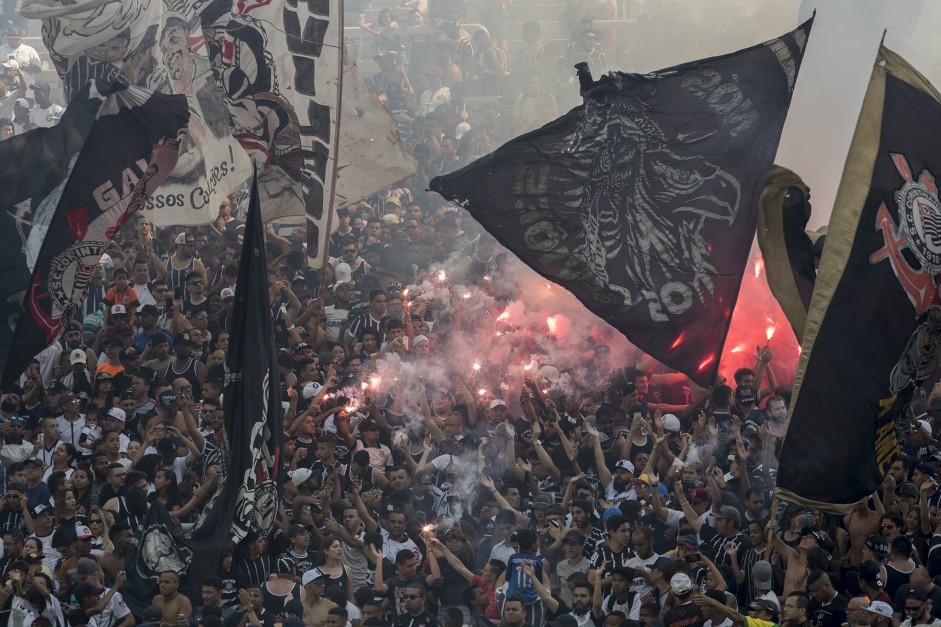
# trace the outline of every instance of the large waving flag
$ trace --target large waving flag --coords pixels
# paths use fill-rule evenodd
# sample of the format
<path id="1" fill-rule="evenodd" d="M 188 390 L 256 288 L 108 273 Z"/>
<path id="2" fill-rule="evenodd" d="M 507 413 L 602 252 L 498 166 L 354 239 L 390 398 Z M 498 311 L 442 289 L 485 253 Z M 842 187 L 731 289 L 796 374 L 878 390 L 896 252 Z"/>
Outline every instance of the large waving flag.
<path id="1" fill-rule="evenodd" d="M 433 180 L 430 187 L 446 198 L 460 203 L 493 235 L 536 271 L 574 293 L 588 308 L 624 333 L 635 345 L 706 387 L 714 381 L 755 229 L 757 202 L 777 147 L 811 26 L 812 19 L 784 36 L 729 55 L 697 61 L 642 76 L 617 73 L 601 78 L 585 95 L 584 104 L 546 126 L 515 139 L 489 155 L 456 172 Z"/>
<path id="2" fill-rule="evenodd" d="M 206 224 L 216 217 L 223 197 L 248 179 L 251 173 L 250 155 L 256 163 L 265 221 L 292 216 L 308 216 L 308 254 L 316 257 L 326 238 L 323 227 L 332 198 L 338 207 L 356 201 L 414 173 L 416 164 L 401 146 L 397 127 L 350 62 L 340 79 L 341 27 L 337 0 L 318 2 L 243 2 L 239 0 L 210 0 L 195 2 L 152 0 L 25 0 L 22 14 L 43 21 L 43 38 L 69 97 L 90 78 L 104 78 L 186 96 L 192 116 L 188 137 L 176 171 L 149 202 L 146 213 L 157 225 Z M 340 147 L 338 166 L 344 170 L 335 183 L 333 163 Z M 343 113 L 338 142 L 337 115 Z"/>
<path id="3" fill-rule="evenodd" d="M 281 500 L 278 479 L 283 432 L 277 363 L 267 281 L 267 266 L 258 189 L 253 183 L 239 267 L 233 325 L 227 358 L 224 392 L 224 441 L 219 451 L 221 470 L 220 484 L 189 534 L 190 544 L 199 559 L 190 566 L 189 580 L 197 585 L 204 577 L 215 574 L 223 548 L 231 541 L 239 542 L 252 532 L 267 536 L 277 515 Z"/>
<path id="4" fill-rule="evenodd" d="M 912 426 L 906 412 L 912 392 L 935 372 L 941 338 L 941 309 L 938 298 L 938 279 L 941 274 L 941 210 L 936 177 L 941 175 L 941 155 L 931 138 L 941 135 L 941 94 L 900 56 L 881 46 L 871 76 L 836 199 L 806 324 L 786 437 L 782 446 L 776 493 L 784 499 L 834 512 L 846 512 L 876 489 Z"/>
<path id="5" fill-rule="evenodd" d="M 0 203 L 6 210 L 2 215 L 7 224 L 0 231 L 0 293 L 5 323 L 0 326 L 0 363 L 4 363 L 3 387 L 14 385 L 28 360 L 55 340 L 84 300 L 92 273 L 116 231 L 140 208 L 174 169 L 189 117 L 184 97 L 150 93 L 140 88 L 92 81 L 81 96 L 74 98 L 57 127 L 36 129 L 0 143 Z"/>

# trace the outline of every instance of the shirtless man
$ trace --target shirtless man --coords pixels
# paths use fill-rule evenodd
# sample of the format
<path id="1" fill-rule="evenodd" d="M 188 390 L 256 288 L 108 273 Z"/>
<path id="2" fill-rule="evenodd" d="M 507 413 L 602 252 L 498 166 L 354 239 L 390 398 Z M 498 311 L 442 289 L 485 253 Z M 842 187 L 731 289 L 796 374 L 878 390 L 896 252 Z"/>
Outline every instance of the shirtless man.
<path id="1" fill-rule="evenodd" d="M 306 572 L 303 576 L 302 581 L 306 594 L 304 602 L 305 614 L 305 626 L 310 627 L 326 627 L 327 617 L 330 609 L 337 607 L 335 603 L 323 597 L 325 576 L 317 567 Z"/>
<path id="2" fill-rule="evenodd" d="M 849 549 L 849 563 L 855 568 L 863 559 L 861 555 L 862 548 L 870 536 L 879 533 L 881 511 L 874 511 L 868 508 L 868 498 L 862 498 L 855 506 L 851 513 L 844 517 L 844 527 L 848 532 L 850 544 Z M 881 501 L 876 497 L 877 507 L 881 510 Z"/>
<path id="3" fill-rule="evenodd" d="M 189 599 L 178 592 L 179 584 L 179 577 L 175 572 L 171 571 L 160 572 L 158 585 L 160 593 L 154 597 L 151 604 L 163 610 L 163 619 L 160 627 L 177 627 L 181 624 L 185 624 L 188 618 L 192 613 L 192 607 Z"/>
<path id="4" fill-rule="evenodd" d="M 783 587 L 783 597 L 787 596 L 793 592 L 802 592 L 806 590 L 808 575 L 812 568 L 808 563 L 808 556 L 813 549 L 818 547 L 821 540 L 819 533 L 808 529 L 801 534 L 801 539 L 796 549 L 789 546 L 777 535 L 778 524 L 776 519 L 771 519 L 766 527 L 767 538 L 773 549 L 786 559 L 786 568 Z"/>

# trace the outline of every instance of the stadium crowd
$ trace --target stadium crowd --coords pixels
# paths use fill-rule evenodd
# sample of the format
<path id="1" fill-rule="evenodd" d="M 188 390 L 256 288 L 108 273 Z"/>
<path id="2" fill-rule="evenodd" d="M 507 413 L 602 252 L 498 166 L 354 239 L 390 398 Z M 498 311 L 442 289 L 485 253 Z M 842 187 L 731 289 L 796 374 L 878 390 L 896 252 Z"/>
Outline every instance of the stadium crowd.
<path id="1" fill-rule="evenodd" d="M 794 506 L 772 514 L 770 499 L 791 391 L 775 380 L 772 350 L 757 348 L 753 365 L 705 390 L 636 351 L 619 350 L 602 331 L 563 333 L 521 315 L 534 279 L 461 210 L 425 191 L 430 177 L 459 168 L 509 138 L 552 119 L 578 95 L 574 83 L 564 89 L 548 69 L 593 56 L 626 56 L 584 24 L 594 9 L 586 2 L 566 9 L 572 37 L 567 53 L 543 55 L 537 22 L 525 25 L 525 44 L 507 56 L 498 2 L 487 29 L 469 36 L 454 19 L 442 19 L 435 63 L 418 76 L 409 73 L 392 32 L 397 19 L 425 20 L 421 2 L 362 24 L 384 44 L 373 86 L 396 120 L 421 169 L 414 177 L 339 212 L 328 241 L 329 263 L 308 268 L 302 228 L 272 224 L 267 232 L 270 290 L 284 406 L 283 500 L 273 533 L 231 546 L 214 576 L 197 583 L 202 594 L 190 599 L 185 573 L 161 572 L 158 593 L 136 617 L 122 600 L 126 551 L 152 504 L 159 501 L 184 528 L 196 518 L 219 481 L 225 370 L 245 208 L 244 194 L 232 193 L 211 225 L 157 229 L 143 217 L 124 225 L 95 272 L 86 302 L 61 339 L 36 356 L 1 403 L 0 624 L 47 626 L 365 627 L 615 627 L 842 626 L 941 626 L 938 445 L 941 399 L 918 393 L 911 406 L 912 433 L 879 490 L 843 517 Z M 29 80 L 15 77 L 28 64 L 3 62 L 0 105 L 25 97 Z M 465 107 L 464 94 L 498 98 L 477 107 Z"/>

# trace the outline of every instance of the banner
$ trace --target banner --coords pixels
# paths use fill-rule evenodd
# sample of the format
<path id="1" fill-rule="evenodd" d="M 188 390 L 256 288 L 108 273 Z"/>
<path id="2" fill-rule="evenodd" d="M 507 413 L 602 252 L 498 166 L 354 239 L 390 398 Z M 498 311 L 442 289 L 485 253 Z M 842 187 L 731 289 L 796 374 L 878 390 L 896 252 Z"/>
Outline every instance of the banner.
<path id="1" fill-rule="evenodd" d="M 43 21 L 43 38 L 69 97 L 90 78 L 105 78 L 158 91 L 186 95 L 191 113 L 191 127 L 176 171 L 148 203 L 145 214 L 158 225 L 205 224 L 216 218 L 223 197 L 250 177 L 250 155 L 259 168 L 258 177 L 265 222 L 289 216 L 308 216 L 308 255 L 316 256 L 327 236 L 321 232 L 331 198 L 337 112 L 342 82 L 346 124 L 342 125 L 340 166 L 349 165 L 348 175 L 338 189 L 338 201 L 355 202 L 415 172 L 415 163 L 401 146 L 396 124 L 364 83 L 352 61 L 339 81 L 341 27 L 337 0 L 314 3 L 248 3 L 237 0 L 200 0 L 166 3 L 159 0 L 77 0 L 64 4 L 54 0 L 25 0 L 22 14 Z"/>
<path id="2" fill-rule="evenodd" d="M 151 504 L 146 518 L 126 549 L 125 560 L 125 568 L 127 579 L 120 592 L 125 602 L 136 616 L 142 616 L 144 609 L 151 604 L 155 595 L 159 594 L 159 577 L 162 572 L 171 571 L 179 574 L 182 579 L 194 557 L 194 552 L 188 545 L 177 522 L 171 518 L 165 506 L 155 499 Z"/>
<path id="3" fill-rule="evenodd" d="M 43 38 L 56 70 L 63 82 L 67 102 L 92 78 L 141 87 L 160 93 L 185 95 L 190 113 L 190 123 L 177 166 L 164 184 L 148 201 L 144 214 L 158 225 L 185 224 L 205 224 L 216 218 L 223 198 L 249 177 L 251 170 L 249 157 L 233 137 L 228 108 L 214 78 L 206 52 L 206 41 L 199 26 L 199 18 L 190 4 L 166 3 L 160 0 L 77 0 L 65 3 L 54 0 L 26 0 L 21 11 L 26 18 L 43 20 Z"/>
<path id="4" fill-rule="evenodd" d="M 138 88 L 92 82 L 87 93 L 70 104 L 60 124 L 50 129 L 37 129 L 0 144 L 0 160 L 5 164 L 0 175 L 0 196 L 7 211 L 3 219 L 13 223 L 3 230 L 0 262 L 5 280 L 2 287 L 8 325 L 0 325 L 0 359 L 4 359 L 3 382 L 6 387 L 15 383 L 29 359 L 57 339 L 85 297 L 92 273 L 114 234 L 142 205 L 174 168 L 189 115 L 183 97 L 154 94 Z M 119 90 L 104 96 L 112 88 Z"/>
<path id="5" fill-rule="evenodd" d="M 281 500 L 278 480 L 283 432 L 279 391 L 280 387 L 267 282 L 267 266 L 257 183 L 253 184 L 240 261 L 230 343 L 225 366 L 224 405 L 224 441 L 219 453 L 221 468 L 220 483 L 188 535 L 192 548 L 201 558 L 190 567 L 189 579 L 197 585 L 204 577 L 215 574 L 223 548 L 229 541 L 237 543 L 253 532 L 267 537 L 276 517 Z"/>
<path id="6" fill-rule="evenodd" d="M 755 229 L 757 202 L 776 151 L 811 24 L 812 19 L 783 37 L 728 55 L 697 61 L 642 76 L 615 72 L 586 87 L 584 104 L 546 126 L 515 139 L 489 155 L 456 172 L 433 179 L 430 187 L 446 198 L 460 203 L 493 235 L 536 271 L 574 293 L 586 307 L 624 333 L 636 346 L 705 387 L 714 382 Z"/>
<path id="7" fill-rule="evenodd" d="M 782 308 L 799 342 L 801 341 L 816 279 L 816 269 L 825 238 L 824 233 L 805 231 L 811 213 L 810 190 L 799 176 L 786 168 L 774 164 L 769 172 L 759 204 L 757 235 L 769 287 Z"/>
<path id="8" fill-rule="evenodd" d="M 211 62 L 229 103 L 237 139 L 265 167 L 257 174 L 265 221 L 292 216 L 306 216 L 309 257 L 316 258 L 323 252 L 328 235 L 325 230 L 332 192 L 338 208 L 370 195 L 416 172 L 416 163 L 401 145 L 397 126 L 360 75 L 357 66 L 344 54 L 344 75 L 339 80 L 341 28 L 338 0 L 315 3 L 226 2 L 218 0 L 198 4 L 202 27 L 207 36 Z M 339 143 L 336 139 L 338 111 L 341 117 Z M 333 181 L 334 159 L 337 163 L 337 180 Z"/>
<path id="9" fill-rule="evenodd" d="M 935 371 L 941 334 L 941 308 L 938 304 L 938 277 L 941 272 L 941 209 L 935 176 L 941 175 L 941 154 L 929 138 L 941 132 L 941 95 L 901 57 L 882 46 L 875 63 L 840 184 L 808 315 L 786 436 L 782 446 L 776 492 L 781 498 L 838 513 L 848 513 L 858 501 L 875 491 L 911 427 L 906 411 L 913 390 Z"/>

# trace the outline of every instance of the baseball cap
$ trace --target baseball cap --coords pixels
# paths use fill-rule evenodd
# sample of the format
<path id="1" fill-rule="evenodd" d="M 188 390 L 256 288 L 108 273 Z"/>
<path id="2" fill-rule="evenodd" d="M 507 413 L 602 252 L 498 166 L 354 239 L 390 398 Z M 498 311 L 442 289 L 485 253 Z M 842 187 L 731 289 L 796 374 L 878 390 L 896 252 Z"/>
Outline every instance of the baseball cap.
<path id="1" fill-rule="evenodd" d="M 634 470 L 634 465 L 628 460 L 622 460 L 617 461 L 615 465 L 615 470 L 619 469 L 627 471 L 633 474 Z"/>
<path id="2" fill-rule="evenodd" d="M 308 468 L 299 468 L 290 473 L 290 477 L 292 482 L 295 487 L 299 486 L 308 480 L 313 474 L 312 470 Z"/>
<path id="3" fill-rule="evenodd" d="M 334 267 L 335 279 L 336 283 L 352 283 L 352 270 L 348 263 L 339 263 Z"/>
<path id="4" fill-rule="evenodd" d="M 779 612 L 778 608 L 771 600 L 762 598 L 757 598 L 748 605 L 748 609 L 751 611 L 763 610 L 768 612 L 775 616 L 777 616 Z"/>
<path id="5" fill-rule="evenodd" d="M 670 432 L 675 433 L 680 431 L 681 427 L 680 421 L 678 417 L 672 414 L 667 414 L 663 416 L 663 427 L 666 432 Z"/>
<path id="6" fill-rule="evenodd" d="M 302 533 L 307 529 L 304 525 L 296 524 L 292 524 L 289 529 L 288 537 L 293 537 Z"/>
<path id="7" fill-rule="evenodd" d="M 730 520 L 741 523 L 741 515 L 737 508 L 729 505 L 725 505 L 720 508 L 718 513 L 714 514 L 714 518 L 717 520 Z"/>
<path id="8" fill-rule="evenodd" d="M 889 544 L 883 536 L 879 535 L 870 535 L 867 539 L 864 545 L 872 551 L 872 552 L 881 557 L 885 557 L 889 555 L 890 549 Z"/>
<path id="9" fill-rule="evenodd" d="M 668 576 L 676 569 L 676 565 L 670 557 L 664 556 L 660 556 L 650 567 L 659 569 Z"/>
<path id="10" fill-rule="evenodd" d="M 309 349 L 311 348 L 309 344 L 305 342 L 298 342 L 293 345 L 292 351 L 295 355 L 305 349 Z"/>
<path id="11" fill-rule="evenodd" d="M 29 90 L 30 89 L 35 92 L 38 91 L 43 91 L 47 93 L 51 93 L 51 87 L 49 83 L 45 81 L 37 81 L 29 86 Z M 7 37 L 12 36 L 11 34 Z"/>
<path id="12" fill-rule="evenodd" d="M 868 611 L 890 619 L 893 619 L 893 607 L 884 601 L 874 601 L 865 609 Z"/>
<path id="13" fill-rule="evenodd" d="M 159 316 L 159 309 L 155 305 L 151 304 L 146 304 L 141 307 L 138 311 L 138 315 L 148 315 Z"/>
<path id="14" fill-rule="evenodd" d="M 185 244 L 195 244 L 195 238 L 192 234 L 188 233 L 180 233 L 174 238 L 174 243 L 178 245 Z"/>
<path id="15" fill-rule="evenodd" d="M 133 346 L 129 346 L 122 350 L 120 354 L 120 359 L 125 360 L 132 360 L 139 357 L 140 353 Z"/>
<path id="16" fill-rule="evenodd" d="M 127 418 L 125 411 L 120 408 L 112 407 L 106 412 L 106 416 L 110 417 L 123 423 L 126 422 Z"/>
<path id="17" fill-rule="evenodd" d="M 366 418 L 366 419 L 359 423 L 358 428 L 361 433 L 366 431 L 379 430 L 380 427 L 379 424 L 370 418 Z"/>
<path id="18" fill-rule="evenodd" d="M 899 495 L 906 496 L 919 497 L 919 489 L 913 482 L 907 482 L 902 484 L 899 488 Z"/>
<path id="19" fill-rule="evenodd" d="M 42 514 L 47 513 L 52 516 L 54 512 L 52 508 L 48 503 L 40 503 L 35 506 L 31 511 L 32 518 L 35 518 Z M 38 464 L 40 463 L 37 460 L 31 459 L 23 463 L 34 462 Z"/>
<path id="20" fill-rule="evenodd" d="M 694 549 L 698 549 L 699 542 L 696 535 L 684 535 L 679 537 L 677 541 L 677 545 L 684 545 L 690 548 Z"/>
<path id="21" fill-rule="evenodd" d="M 223 288 L 220 293 L 220 296 L 223 301 L 235 299 L 235 293 L 233 289 L 229 288 Z"/>
<path id="22" fill-rule="evenodd" d="M 80 578 L 84 578 L 89 575 L 97 573 L 101 571 L 101 567 L 95 559 L 89 558 L 79 558 L 77 565 L 77 573 Z"/>
<path id="23" fill-rule="evenodd" d="M 24 98 L 19 98 L 14 101 L 14 106 L 17 107 L 22 107 L 28 109 L 30 108 L 29 102 Z"/>
<path id="24" fill-rule="evenodd" d="M 150 622 L 161 621 L 163 617 L 163 612 L 159 607 L 153 606 L 149 606 L 144 609 L 142 617 L 144 622 Z"/>
<path id="25" fill-rule="evenodd" d="M 545 495 L 541 495 L 533 498 L 531 505 L 533 509 L 547 509 L 552 503 L 552 499 Z"/>
<path id="26" fill-rule="evenodd" d="M 116 304 L 111 307 L 110 312 L 112 316 L 115 315 L 122 315 L 122 314 L 126 315 L 127 311 L 125 306 L 120 304 Z"/>
<path id="27" fill-rule="evenodd" d="M 320 383 L 314 382 L 308 382 L 302 390 L 302 395 L 305 400 L 309 400 L 319 394 L 323 387 Z"/>
<path id="28" fill-rule="evenodd" d="M 101 371 L 96 374 L 95 379 L 96 381 L 109 380 L 113 378 L 111 373 L 106 371 Z"/>
<path id="29" fill-rule="evenodd" d="M 865 560 L 859 564 L 859 573 L 860 579 L 868 584 L 881 588 L 884 585 L 881 579 L 881 570 L 879 566 L 876 562 L 869 560 Z"/>
<path id="30" fill-rule="evenodd" d="M 707 490 L 703 488 L 692 488 L 686 491 L 686 496 L 687 500 L 693 502 L 704 502 L 710 500 L 709 494 Z"/>
<path id="31" fill-rule="evenodd" d="M 169 407 L 178 402 L 178 398 L 175 392 L 169 391 L 165 391 L 159 395 L 159 401 L 162 406 Z"/>
<path id="32" fill-rule="evenodd" d="M 76 365 L 74 364 L 85 362 L 87 358 L 85 351 L 79 348 L 72 350 L 69 357 L 69 361 L 71 365 Z"/>
<path id="33" fill-rule="evenodd" d="M 619 515 L 623 515 L 623 512 L 619 508 L 615 507 L 611 507 L 604 511 L 603 520 L 606 521 L 612 517 Z"/>
<path id="34" fill-rule="evenodd" d="M 765 560 L 757 560 L 752 567 L 752 577 L 755 588 L 763 590 L 770 590 L 772 585 L 773 572 L 771 564 Z"/>
<path id="35" fill-rule="evenodd" d="M 88 539 L 94 537 L 94 535 L 91 531 L 90 528 L 84 525 L 76 525 L 72 531 L 71 536 L 74 539 Z"/>
<path id="36" fill-rule="evenodd" d="M 586 536 L 580 531 L 576 529 L 572 529 L 567 532 L 564 537 L 563 541 L 571 542 L 577 544 L 584 544 L 586 541 Z"/>
<path id="37" fill-rule="evenodd" d="M 491 401 L 489 405 L 489 409 L 493 409 L 500 406 L 506 407 L 507 406 L 505 402 L 504 401 L 499 399 L 496 399 Z"/>
<path id="38" fill-rule="evenodd" d="M 308 584 L 314 581 L 316 581 L 326 576 L 319 568 L 314 568 L 305 572 L 302 578 L 302 585 L 306 586 Z"/>
<path id="39" fill-rule="evenodd" d="M 670 580 L 671 588 L 674 594 L 679 595 L 684 595 L 692 589 L 692 583 L 689 576 L 684 573 L 676 573 Z"/>
<path id="40" fill-rule="evenodd" d="M 420 345 L 418 344 L 428 343 L 429 339 L 423 335 L 419 335 L 414 337 L 412 343 L 412 347 Z"/>

